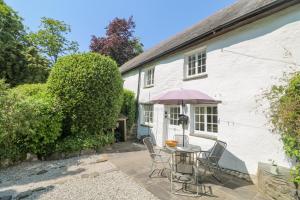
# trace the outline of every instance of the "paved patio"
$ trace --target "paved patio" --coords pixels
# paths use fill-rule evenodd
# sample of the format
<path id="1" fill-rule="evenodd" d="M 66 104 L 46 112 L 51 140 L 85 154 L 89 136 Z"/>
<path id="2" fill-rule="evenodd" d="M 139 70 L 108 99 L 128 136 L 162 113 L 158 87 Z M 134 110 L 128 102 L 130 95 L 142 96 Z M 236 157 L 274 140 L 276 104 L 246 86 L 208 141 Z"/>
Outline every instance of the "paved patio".
<path id="1" fill-rule="evenodd" d="M 150 158 L 147 151 L 143 149 L 141 145 L 132 144 L 128 143 L 122 143 L 116 144 L 117 146 L 110 147 L 109 153 L 107 154 L 110 162 L 114 164 L 117 168 L 131 177 L 138 183 L 145 187 L 149 191 L 159 198 L 159 199 L 166 200 L 172 199 L 177 200 L 181 200 L 196 199 L 193 197 L 186 197 L 182 196 L 174 195 L 170 193 L 170 184 L 167 178 L 154 178 L 150 179 L 148 176 L 150 170 L 151 162 Z M 251 183 L 229 175 L 224 175 L 222 178 L 224 183 L 222 185 L 209 176 L 203 181 L 203 186 L 207 188 L 211 187 L 212 194 L 208 196 L 203 196 L 199 199 L 208 200 L 214 200 L 218 199 L 227 200 L 266 200 L 257 190 L 256 186 Z M 121 153 L 111 153 L 115 150 L 119 151 Z M 130 152 L 130 149 L 134 150 L 134 152 Z M 140 149 L 137 149 L 139 145 Z"/>

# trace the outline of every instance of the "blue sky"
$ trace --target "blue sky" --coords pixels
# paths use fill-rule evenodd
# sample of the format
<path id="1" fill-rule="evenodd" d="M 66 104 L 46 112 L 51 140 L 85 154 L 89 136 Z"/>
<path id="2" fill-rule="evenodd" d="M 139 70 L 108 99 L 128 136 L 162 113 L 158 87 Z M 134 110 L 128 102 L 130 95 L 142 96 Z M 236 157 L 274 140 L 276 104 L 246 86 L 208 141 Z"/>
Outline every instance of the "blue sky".
<path id="1" fill-rule="evenodd" d="M 24 24 L 31 30 L 37 30 L 40 23 L 40 18 L 44 16 L 53 18 L 64 21 L 71 26 L 72 32 L 68 38 L 75 40 L 79 43 L 81 51 L 88 51 L 91 35 L 102 36 L 105 34 L 105 28 L 112 19 L 116 17 L 128 18 L 132 14 L 136 23 L 136 30 L 135 35 L 140 38 L 146 50 L 161 41 L 189 27 L 219 10 L 235 2 L 235 0 L 187 0 L 183 1 L 169 0 L 5 0 L 6 3 L 19 13 L 24 20 Z"/>

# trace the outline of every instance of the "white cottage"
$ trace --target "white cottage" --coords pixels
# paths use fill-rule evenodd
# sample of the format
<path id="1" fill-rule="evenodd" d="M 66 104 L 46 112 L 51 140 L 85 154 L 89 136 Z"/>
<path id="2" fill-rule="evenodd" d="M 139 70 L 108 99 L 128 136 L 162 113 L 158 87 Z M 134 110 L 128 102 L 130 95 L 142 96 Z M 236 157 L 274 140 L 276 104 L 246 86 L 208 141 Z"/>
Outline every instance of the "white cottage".
<path id="1" fill-rule="evenodd" d="M 300 0 L 240 0 L 233 5 L 218 12 L 190 28 L 162 42 L 126 63 L 120 68 L 124 81 L 124 87 L 135 92 L 139 106 L 138 129 L 138 137 L 149 135 L 156 141 L 157 145 L 163 146 L 166 138 L 173 138 L 175 134 L 181 134 L 182 129 L 178 122 L 178 115 L 183 107 L 179 105 L 171 105 L 149 104 L 151 98 L 169 90 L 181 88 L 198 90 L 222 102 L 218 104 L 185 105 L 184 109 L 189 117 L 189 122 L 186 131 L 191 144 L 199 145 L 204 149 L 211 149 L 215 139 L 227 141 L 227 149 L 220 163 L 223 167 L 251 174 L 256 174 L 258 162 L 267 162 L 272 159 L 282 166 L 289 166 L 289 161 L 284 154 L 279 136 L 270 132 L 263 110 L 267 108 L 267 102 L 260 108 L 257 102 L 262 92 L 278 82 L 283 73 L 300 67 Z"/>

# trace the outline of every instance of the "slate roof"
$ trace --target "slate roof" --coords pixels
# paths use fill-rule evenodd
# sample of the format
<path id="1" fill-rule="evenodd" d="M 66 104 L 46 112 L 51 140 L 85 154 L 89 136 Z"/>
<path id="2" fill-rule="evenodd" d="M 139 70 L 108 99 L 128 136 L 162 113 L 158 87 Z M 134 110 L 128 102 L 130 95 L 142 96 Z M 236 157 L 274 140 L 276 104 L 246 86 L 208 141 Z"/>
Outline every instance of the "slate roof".
<path id="1" fill-rule="evenodd" d="M 187 29 L 160 43 L 139 55 L 125 63 L 119 68 L 122 74 L 133 69 L 150 62 L 156 59 L 173 52 L 179 49 L 191 44 L 196 41 L 208 39 L 218 35 L 217 33 L 221 32 L 219 35 L 227 29 L 231 29 L 238 24 L 245 24 L 245 21 L 251 22 L 263 17 L 267 15 L 267 13 L 271 14 L 279 10 L 295 4 L 300 2 L 300 0 L 240 0 L 232 5 L 219 11 L 207 18 L 193 26 Z"/>

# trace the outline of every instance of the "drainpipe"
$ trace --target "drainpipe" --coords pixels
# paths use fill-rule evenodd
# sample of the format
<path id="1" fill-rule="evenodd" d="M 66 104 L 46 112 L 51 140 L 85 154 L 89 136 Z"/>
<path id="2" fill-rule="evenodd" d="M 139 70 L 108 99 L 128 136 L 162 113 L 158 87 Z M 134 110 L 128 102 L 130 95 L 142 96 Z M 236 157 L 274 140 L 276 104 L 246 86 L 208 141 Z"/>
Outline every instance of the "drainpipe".
<path id="1" fill-rule="evenodd" d="M 140 94 L 141 80 L 141 68 L 139 69 L 138 80 L 137 93 L 136 106 L 137 120 L 136 124 L 137 122 L 137 133 L 138 131 L 138 130 L 140 118 L 139 113 L 140 115 L 139 110 L 139 98 Z"/>

